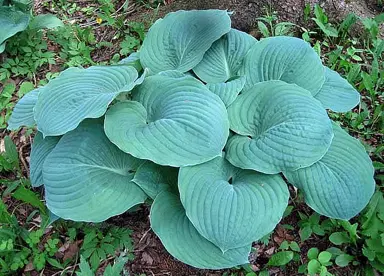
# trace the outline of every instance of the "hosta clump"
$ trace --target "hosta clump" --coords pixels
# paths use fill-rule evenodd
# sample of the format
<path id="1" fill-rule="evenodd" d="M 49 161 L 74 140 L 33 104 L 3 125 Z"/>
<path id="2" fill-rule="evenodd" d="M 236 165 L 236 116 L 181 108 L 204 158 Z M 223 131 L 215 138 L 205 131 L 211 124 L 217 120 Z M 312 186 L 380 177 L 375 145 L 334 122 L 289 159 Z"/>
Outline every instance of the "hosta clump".
<path id="1" fill-rule="evenodd" d="M 9 122 L 9 129 L 16 129 L 23 125 L 37 125 L 38 132 L 31 151 L 31 180 L 34 187 L 44 184 L 47 207 L 56 215 L 65 219 L 98 222 L 122 213 L 149 198 L 152 203 L 150 216 L 151 226 L 166 248 L 176 258 L 194 267 L 218 269 L 247 263 L 252 243 L 271 231 L 281 219 L 288 202 L 289 192 L 283 176 L 293 185 L 302 190 L 309 206 L 321 214 L 333 218 L 350 219 L 364 208 L 374 191 L 373 166 L 362 145 L 329 119 L 326 109 L 344 113 L 358 104 L 360 96 L 349 83 L 332 70 L 323 66 L 319 58 L 310 45 L 300 39 L 289 37 L 273 37 L 259 41 L 247 34 L 231 28 L 230 17 L 226 11 L 207 10 L 202 11 L 178 11 L 158 20 L 150 29 L 139 52 L 122 61 L 119 65 L 67 69 L 44 87 L 39 88 L 28 94 L 18 103 Z"/>

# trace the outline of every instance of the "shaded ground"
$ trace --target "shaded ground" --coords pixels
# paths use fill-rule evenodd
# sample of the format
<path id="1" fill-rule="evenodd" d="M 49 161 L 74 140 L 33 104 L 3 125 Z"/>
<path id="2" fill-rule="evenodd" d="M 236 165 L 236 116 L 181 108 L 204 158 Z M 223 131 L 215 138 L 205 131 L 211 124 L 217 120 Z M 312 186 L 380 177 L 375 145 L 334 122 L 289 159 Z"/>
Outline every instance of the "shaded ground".
<path id="1" fill-rule="evenodd" d="M 384 10 L 377 0 L 286 0 L 213 0 L 209 1 L 203 0 L 174 0 L 167 1 L 168 5 L 160 7 L 157 17 L 162 17 L 169 12 L 183 9 L 187 10 L 196 9 L 225 9 L 234 12 L 232 19 L 232 23 L 233 27 L 246 32 L 253 32 L 255 29 L 257 18 L 265 15 L 268 10 L 276 11 L 282 21 L 287 21 L 302 26 L 304 15 L 303 11 L 306 4 L 313 6 L 316 4 L 320 4 L 332 21 L 344 19 L 347 14 L 352 12 L 362 17 L 373 17 Z M 148 16 L 148 11 L 142 11 L 131 16 L 135 20 L 140 20 Z"/>

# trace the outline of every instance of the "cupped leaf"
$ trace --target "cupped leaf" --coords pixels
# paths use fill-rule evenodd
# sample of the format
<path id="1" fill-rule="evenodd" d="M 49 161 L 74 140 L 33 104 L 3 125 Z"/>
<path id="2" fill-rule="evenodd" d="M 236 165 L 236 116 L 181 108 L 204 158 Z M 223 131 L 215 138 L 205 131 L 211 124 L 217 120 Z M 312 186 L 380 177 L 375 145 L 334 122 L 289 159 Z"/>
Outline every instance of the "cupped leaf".
<path id="1" fill-rule="evenodd" d="M 141 165 L 136 172 L 134 177 L 132 181 L 136 183 L 147 195 L 153 199 L 161 192 L 164 190 L 177 190 L 178 169 L 173 167 L 161 166 L 154 163 L 150 161 L 147 161 Z"/>
<path id="2" fill-rule="evenodd" d="M 16 130 L 23 126 L 31 127 L 35 124 L 34 115 L 34 108 L 38 99 L 38 96 L 42 88 L 38 88 L 31 91 L 22 97 L 18 102 L 14 108 L 10 118 L 8 121 L 8 130 Z"/>
<path id="3" fill-rule="evenodd" d="M 80 68 L 70 68 L 61 73 L 57 78 L 50 81 L 40 93 L 35 108 L 35 119 L 39 130 L 46 136 L 55 136 L 64 134 L 74 129 L 86 118 L 97 118 L 103 116 L 112 100 L 122 92 L 127 92 L 132 90 L 138 77 L 136 69 L 130 66 L 118 65 L 113 66 L 93 66 L 86 69 Z"/>
<path id="4" fill-rule="evenodd" d="M 43 165 L 43 176 L 47 207 L 55 214 L 62 218 L 77 221 L 99 222 L 124 212 L 130 208 L 146 200 L 146 194 L 132 181 L 134 173 L 143 162 L 121 151 L 107 139 L 103 130 L 102 123 L 97 120 L 85 120 L 78 128 L 64 135 L 46 159 Z"/>
<path id="5" fill-rule="evenodd" d="M 248 34 L 232 28 L 231 31 L 212 44 L 211 48 L 206 52 L 202 60 L 193 70 L 200 79 L 207 83 L 216 83 L 225 82 L 229 79 L 236 76 L 242 64 L 244 58 L 248 51 L 257 41 L 255 38 Z"/>
<path id="6" fill-rule="evenodd" d="M 0 45 L 4 43 L 6 39 L 13 36 L 13 35 L 26 29 L 29 23 L 30 17 L 28 13 L 24 13 L 15 9 L 14 7 L 0 6 Z"/>
<path id="7" fill-rule="evenodd" d="M 264 236 L 272 231 L 281 219 L 288 203 L 289 193 L 286 183 L 279 175 L 267 175 L 249 170 L 242 170 L 233 166 L 221 156 L 210 161 L 199 165 L 188 167 L 181 167 L 179 175 L 179 188 L 181 201 L 188 217 L 201 235 L 216 245 L 224 252 L 230 249 L 248 245 Z"/>
<path id="8" fill-rule="evenodd" d="M 30 179 L 32 187 L 37 187 L 43 185 L 43 177 L 42 173 L 44 161 L 48 155 L 54 148 L 60 139 L 60 136 L 48 137 L 43 138 L 43 136 L 39 131 L 35 136 L 31 147 L 30 162 Z"/>
<path id="9" fill-rule="evenodd" d="M 315 98 L 319 100 L 326 109 L 330 109 L 336 112 L 346 112 L 350 110 L 357 105 L 360 101 L 360 95 L 347 80 L 343 78 L 336 72 L 326 67 L 325 68 L 325 81 L 323 85 L 320 90 L 316 93 Z"/>
<path id="10" fill-rule="evenodd" d="M 243 88 L 245 84 L 245 77 L 239 77 L 224 83 L 212 83 L 206 84 L 207 88 L 214 93 L 219 96 L 226 106 L 228 106 L 235 100 L 237 96 Z"/>
<path id="11" fill-rule="evenodd" d="M 223 103 L 218 96 L 212 93 L 200 82 L 189 76 L 177 78 L 159 75 L 155 75 L 147 78 L 133 93 L 133 101 L 120 103 L 111 107 L 106 114 L 105 125 L 105 131 L 109 139 L 122 150 L 138 158 L 150 160 L 158 164 L 175 167 L 198 164 L 212 159 L 220 155 L 229 133 L 229 126 L 227 112 Z"/>
<path id="12" fill-rule="evenodd" d="M 328 150 L 333 137 L 332 126 L 325 110 L 317 100 L 313 98 L 308 91 L 296 85 L 278 81 L 266 81 L 255 85 L 250 89 L 242 92 L 228 109 L 231 130 L 238 134 L 230 138 L 226 146 L 227 152 L 226 157 L 233 165 L 245 169 L 251 169 L 269 174 L 273 174 L 283 171 L 294 170 L 311 165 L 322 158 Z"/>
<path id="13" fill-rule="evenodd" d="M 363 146 L 359 141 L 352 137 L 337 125 L 333 124 L 334 137 L 331 145 L 328 151 L 322 159 L 309 167 L 289 172 L 283 172 L 290 183 L 303 190 L 306 203 L 317 212 L 328 217 L 340 219 L 350 219 L 359 213 L 368 203 L 375 190 L 374 169 L 371 161 Z"/>
<path id="14" fill-rule="evenodd" d="M 314 95 L 318 92 L 324 83 L 325 77 L 324 68 L 318 55 L 311 47 L 308 43 L 298 38 L 281 36 L 277 36 L 264 39 L 255 44 L 249 51 L 244 60 L 242 68 L 240 70 L 240 75 L 245 75 L 247 80 L 244 88 L 248 88 L 259 82 L 271 80 L 281 80 L 286 82 L 295 84 L 308 90 Z"/>
<path id="15" fill-rule="evenodd" d="M 218 269 L 229 268 L 238 265 L 248 263 L 248 257 L 250 250 L 250 245 L 229 250 L 224 253 L 217 247 L 199 234 L 187 217 L 178 196 L 164 191 L 157 196 L 151 208 L 150 219 L 151 227 L 163 244 L 168 252 L 177 259 L 187 264 L 198 268 L 207 269 Z"/>
<path id="16" fill-rule="evenodd" d="M 206 51 L 211 47 L 212 43 L 228 32 L 230 31 L 231 21 L 227 11 L 219 10 L 194 10 L 188 11 L 180 10 L 180 11 L 169 13 L 165 18 L 157 20 L 154 25 L 150 28 L 146 37 L 140 50 L 140 57 L 142 65 L 149 68 L 152 73 L 156 73 L 167 70 L 176 70 L 184 72 L 188 71 L 197 65 L 202 59 Z"/>

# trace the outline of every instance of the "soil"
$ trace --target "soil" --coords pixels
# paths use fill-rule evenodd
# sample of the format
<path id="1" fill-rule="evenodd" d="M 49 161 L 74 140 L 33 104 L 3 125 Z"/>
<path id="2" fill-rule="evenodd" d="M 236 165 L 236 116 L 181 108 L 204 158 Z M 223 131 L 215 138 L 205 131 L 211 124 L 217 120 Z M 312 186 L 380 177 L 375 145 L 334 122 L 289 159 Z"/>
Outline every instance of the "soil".
<path id="1" fill-rule="evenodd" d="M 318 3 L 325 11 L 331 21 L 335 21 L 343 19 L 347 14 L 352 12 L 363 18 L 369 17 L 373 17 L 384 11 L 383 5 L 378 4 L 378 0 L 285 0 L 213 0 L 209 1 L 203 0 L 175 0 L 171 1 L 167 1 L 168 5 L 160 6 L 155 18 L 160 18 L 172 11 L 180 10 L 205 9 L 224 9 L 233 12 L 232 18 L 232 26 L 240 30 L 250 33 L 256 33 L 256 24 L 257 18 L 265 15 L 267 10 L 276 11 L 281 21 L 288 21 L 296 24 L 299 26 L 308 26 L 312 22 L 304 22 L 304 17 L 303 10 L 306 4 L 313 6 Z M 151 15 L 152 11 L 144 10 L 132 15 L 133 20 L 143 20 L 147 18 Z M 357 26 L 354 32 L 359 32 L 359 26 Z M 384 37 L 384 29 L 382 26 L 381 32 Z"/>

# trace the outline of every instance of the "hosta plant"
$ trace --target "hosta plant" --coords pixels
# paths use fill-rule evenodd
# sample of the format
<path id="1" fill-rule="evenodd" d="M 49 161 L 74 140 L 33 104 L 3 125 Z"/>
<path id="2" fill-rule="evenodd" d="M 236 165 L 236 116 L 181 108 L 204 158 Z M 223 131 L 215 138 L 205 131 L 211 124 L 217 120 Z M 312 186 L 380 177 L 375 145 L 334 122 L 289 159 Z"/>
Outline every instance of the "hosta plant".
<path id="1" fill-rule="evenodd" d="M 37 125 L 37 132 L 31 151 L 31 180 L 34 187 L 44 184 L 46 204 L 52 213 L 64 219 L 79 221 L 99 222 L 122 213 L 146 200 L 152 203 L 150 215 L 151 226 L 169 253 L 181 261 L 198 268 L 220 269 L 247 263 L 252 243 L 272 231 L 282 217 L 289 198 L 288 182 L 302 191 L 308 205 L 320 214 L 334 218 L 349 219 L 357 214 L 366 206 L 374 191 L 373 166 L 361 143 L 347 134 L 341 127 L 328 118 L 327 109 L 337 112 L 348 111 L 359 103 L 359 93 L 336 72 L 324 66 L 315 51 L 305 41 L 291 37 L 272 37 L 258 41 L 250 35 L 232 28 L 228 11 L 212 10 L 174 12 L 159 20 L 151 27 L 139 52 L 122 61 L 117 65 L 67 69 L 45 86 L 28 93 L 16 106 L 9 122 L 9 128 L 14 130 L 20 127 Z"/>
<path id="2" fill-rule="evenodd" d="M 62 21 L 58 19 L 58 18 L 51 14 L 43 14 L 35 16 L 31 16 L 31 10 L 33 1 L 19 0 L 0 0 L 0 55 L 5 49 L 6 43 L 9 38 L 13 36 L 17 33 L 26 30 L 27 28 L 33 31 L 37 31 L 41 29 L 48 28 L 55 28 L 63 25 Z"/>

